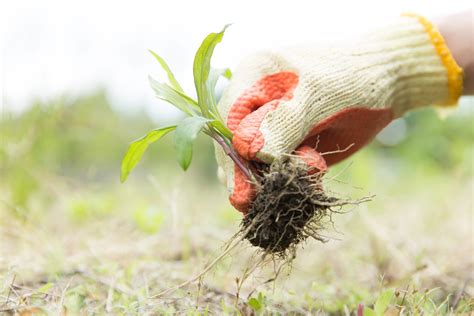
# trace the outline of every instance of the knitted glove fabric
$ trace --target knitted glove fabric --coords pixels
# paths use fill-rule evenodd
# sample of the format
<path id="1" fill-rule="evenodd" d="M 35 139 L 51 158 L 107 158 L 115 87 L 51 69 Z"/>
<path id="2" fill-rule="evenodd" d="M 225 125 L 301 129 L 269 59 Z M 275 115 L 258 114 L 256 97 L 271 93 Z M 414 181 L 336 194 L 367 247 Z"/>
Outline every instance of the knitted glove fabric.
<path id="1" fill-rule="evenodd" d="M 462 71 L 457 65 L 438 31 L 424 18 L 413 15 L 405 15 L 389 25 L 350 43 L 322 47 L 318 45 L 307 45 L 258 53 L 245 59 L 235 72 L 232 81 L 219 102 L 219 111 L 234 135 L 232 143 L 237 152 L 245 159 L 270 163 L 276 158 L 286 153 L 299 153 L 321 170 L 347 157 L 371 141 L 375 135 L 395 118 L 399 117 L 409 110 L 428 105 L 455 105 L 462 91 Z M 254 187 L 217 146 L 216 157 L 220 168 L 219 175 L 226 179 L 231 203 L 239 210 L 245 213 L 254 194 Z"/>

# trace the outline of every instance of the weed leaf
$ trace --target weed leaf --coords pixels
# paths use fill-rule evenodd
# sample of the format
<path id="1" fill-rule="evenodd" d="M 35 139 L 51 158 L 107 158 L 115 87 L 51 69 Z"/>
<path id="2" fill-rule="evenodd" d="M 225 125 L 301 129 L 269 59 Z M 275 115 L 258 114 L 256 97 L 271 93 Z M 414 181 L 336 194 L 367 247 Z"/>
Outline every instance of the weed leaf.
<path id="1" fill-rule="evenodd" d="M 206 88 L 209 95 L 209 107 L 212 112 L 216 114 L 218 119 L 222 121 L 222 119 L 218 110 L 217 109 L 217 101 L 215 97 L 215 89 L 218 79 L 222 76 L 228 79 L 230 79 L 232 75 L 230 69 L 226 68 L 217 69 L 215 68 L 211 68 L 208 79 L 206 84 Z"/>
<path id="2" fill-rule="evenodd" d="M 197 101 L 185 94 L 168 65 L 162 57 L 150 50 L 150 52 L 159 63 L 167 75 L 169 84 L 158 82 L 149 75 L 149 82 L 157 97 L 173 105 L 188 116 L 179 124 L 152 131 L 145 136 L 130 145 L 122 161 L 120 178 L 122 183 L 126 180 L 129 174 L 138 163 L 149 145 L 158 140 L 172 130 L 176 129 L 175 139 L 175 146 L 177 150 L 178 162 L 183 169 L 187 170 L 192 160 L 193 144 L 198 134 L 208 122 L 207 133 L 212 136 L 220 135 L 228 145 L 232 138 L 232 133 L 223 122 L 217 110 L 215 95 L 215 86 L 220 75 L 230 79 L 232 73 L 227 69 L 211 69 L 210 62 L 215 47 L 222 39 L 227 25 L 221 32 L 209 34 L 204 40 L 196 53 L 193 66 L 194 81 L 198 98 Z"/>
<path id="3" fill-rule="evenodd" d="M 366 316 L 378 316 L 373 309 L 366 307 L 365 306 L 363 315 Z"/>
<path id="4" fill-rule="evenodd" d="M 262 306 L 258 299 L 257 299 L 253 297 L 248 300 L 248 304 L 253 310 L 257 312 L 261 310 L 262 308 Z"/>
<path id="5" fill-rule="evenodd" d="M 209 34 L 204 40 L 196 53 L 193 66 L 194 81 L 198 98 L 198 102 L 203 116 L 210 118 L 209 109 L 208 105 L 212 103 L 211 98 L 211 94 L 207 87 L 207 81 L 209 77 L 210 69 L 210 61 L 215 47 L 222 39 L 225 31 L 228 26 L 227 24 L 221 32 Z"/>
<path id="6" fill-rule="evenodd" d="M 214 128 L 223 136 L 228 140 L 231 141 L 233 137 L 233 133 L 223 124 L 221 120 L 217 119 L 209 123 L 212 125 L 213 129 Z"/>
<path id="7" fill-rule="evenodd" d="M 163 58 L 150 49 L 149 51 L 155 58 L 160 64 L 164 71 L 167 73 L 168 79 L 172 87 L 176 90 L 182 92 L 184 92 L 182 88 L 176 79 L 174 75 L 169 67 Z"/>
<path id="8" fill-rule="evenodd" d="M 121 175 L 120 179 L 122 183 L 125 181 L 130 173 L 140 160 L 142 156 L 150 144 L 157 141 L 165 135 L 171 131 L 176 130 L 176 125 L 166 127 L 162 128 L 153 130 L 146 135 L 139 139 L 131 143 L 122 161 L 121 168 Z"/>
<path id="9" fill-rule="evenodd" d="M 36 290 L 36 293 L 43 294 L 49 293 L 48 292 L 54 285 L 53 283 L 49 282 L 45 284 Z"/>
<path id="10" fill-rule="evenodd" d="M 149 81 L 152 88 L 155 92 L 157 97 L 158 98 L 167 102 L 171 104 L 188 115 L 195 115 L 194 109 L 200 109 L 197 105 L 194 100 L 183 93 L 164 83 L 161 83 L 155 80 L 149 75 Z"/>
<path id="11" fill-rule="evenodd" d="M 181 121 L 177 126 L 174 137 L 177 154 L 178 161 L 181 167 L 186 171 L 189 166 L 192 159 L 193 148 L 193 144 L 198 134 L 202 129 L 206 123 L 212 121 L 203 117 L 197 116 L 192 117 L 188 117 Z"/>
<path id="12" fill-rule="evenodd" d="M 389 289 L 380 294 L 375 304 L 374 308 L 376 315 L 383 315 L 386 310 L 387 309 L 392 298 L 394 294 L 393 289 Z"/>

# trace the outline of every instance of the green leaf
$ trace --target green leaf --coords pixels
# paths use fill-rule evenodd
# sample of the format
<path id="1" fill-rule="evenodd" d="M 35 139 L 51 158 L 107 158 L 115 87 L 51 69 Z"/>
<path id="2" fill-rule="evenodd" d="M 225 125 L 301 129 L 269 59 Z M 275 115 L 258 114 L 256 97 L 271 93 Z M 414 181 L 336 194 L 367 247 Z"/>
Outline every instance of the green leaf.
<path id="1" fill-rule="evenodd" d="M 206 84 L 206 88 L 209 96 L 208 98 L 209 102 L 209 108 L 212 113 L 215 114 L 215 117 L 222 121 L 222 119 L 218 110 L 217 109 L 217 102 L 215 98 L 215 88 L 218 80 L 220 76 L 222 76 L 228 79 L 232 76 L 230 69 L 226 68 L 219 69 L 211 68 L 208 79 Z"/>
<path id="2" fill-rule="evenodd" d="M 48 293 L 48 292 L 54 285 L 53 283 L 49 282 L 45 284 L 36 290 L 36 293 L 40 293 L 44 294 Z"/>
<path id="3" fill-rule="evenodd" d="M 215 118 L 217 119 L 209 123 L 219 132 L 219 133 L 230 141 L 231 141 L 233 137 L 233 134 L 219 119 Z"/>
<path id="4" fill-rule="evenodd" d="M 377 315 L 374 310 L 370 309 L 372 308 L 364 307 L 364 314 L 362 315 L 367 316 L 377 316 Z"/>
<path id="5" fill-rule="evenodd" d="M 87 292 L 84 285 L 80 285 L 73 288 L 71 289 L 65 293 L 64 301 L 64 305 L 67 309 L 68 313 L 73 315 L 78 314 L 85 305 L 86 294 Z"/>
<path id="6" fill-rule="evenodd" d="M 187 101 L 189 105 L 191 105 L 194 109 L 195 110 L 199 113 L 201 112 L 201 110 L 199 106 L 197 101 L 192 98 L 188 96 L 183 92 L 182 92 L 175 90 L 176 94 L 177 93 Z"/>
<path id="7" fill-rule="evenodd" d="M 125 181 L 130 173 L 140 160 L 143 154 L 146 150 L 150 144 L 157 141 L 165 135 L 171 131 L 177 128 L 175 124 L 174 126 L 170 126 L 154 130 L 150 132 L 146 135 L 139 139 L 131 143 L 122 161 L 121 168 L 121 182 Z"/>
<path id="8" fill-rule="evenodd" d="M 172 87 L 176 90 L 181 92 L 185 92 L 184 91 L 176 79 L 174 75 L 169 67 L 163 58 L 150 49 L 149 51 L 155 58 L 160 64 L 165 72 L 167 73 L 168 79 Z"/>
<path id="9" fill-rule="evenodd" d="M 194 81 L 198 98 L 198 102 L 202 113 L 205 117 L 210 118 L 209 109 L 209 105 L 212 101 L 210 99 L 212 94 L 207 88 L 207 82 L 210 70 L 210 61 L 215 47 L 222 39 L 225 31 L 228 26 L 227 24 L 221 32 L 209 34 L 204 40 L 198 50 L 195 56 L 193 67 Z"/>
<path id="10" fill-rule="evenodd" d="M 185 113 L 191 116 L 196 114 L 193 109 L 196 109 L 200 111 L 200 109 L 197 105 L 196 101 L 186 95 L 182 92 L 176 90 L 172 87 L 167 84 L 158 82 L 149 75 L 149 81 L 152 88 L 155 92 L 157 97 L 162 100 L 166 101 Z"/>
<path id="11" fill-rule="evenodd" d="M 374 308 L 376 315 L 383 315 L 386 310 L 388 307 L 391 300 L 394 295 L 393 289 L 389 289 L 380 294 L 375 304 Z"/>
<path id="12" fill-rule="evenodd" d="M 248 300 L 248 304 L 253 310 L 257 312 L 261 310 L 262 308 L 262 304 L 260 303 L 258 299 L 252 297 Z"/>
<path id="13" fill-rule="evenodd" d="M 177 150 L 178 161 L 181 167 L 186 171 L 189 166 L 192 159 L 193 147 L 193 143 L 196 138 L 198 134 L 202 129 L 206 123 L 212 121 L 203 117 L 196 116 L 194 117 L 188 117 L 181 121 L 177 126 L 174 139 L 175 139 L 175 146 Z"/>

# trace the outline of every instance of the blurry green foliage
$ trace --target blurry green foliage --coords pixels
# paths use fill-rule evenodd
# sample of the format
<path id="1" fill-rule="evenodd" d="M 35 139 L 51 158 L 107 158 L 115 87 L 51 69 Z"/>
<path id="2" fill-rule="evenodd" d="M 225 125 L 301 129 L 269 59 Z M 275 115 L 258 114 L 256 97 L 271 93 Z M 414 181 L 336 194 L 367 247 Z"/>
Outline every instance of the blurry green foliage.
<path id="1" fill-rule="evenodd" d="M 250 297 L 247 303 L 257 314 L 261 314 L 261 313 L 265 307 L 266 302 L 266 298 L 264 294 L 261 292 L 259 292 L 257 297 Z"/>
<path id="2" fill-rule="evenodd" d="M 426 169 L 437 170 L 447 170 L 455 168 L 468 168 L 472 171 L 472 152 L 471 147 L 474 140 L 473 115 L 473 111 L 456 112 L 442 120 L 431 107 L 408 114 L 404 118 L 407 124 L 408 131 L 405 139 L 395 146 L 387 147 L 375 144 L 374 149 L 379 150 L 381 155 L 400 157 L 405 161 L 409 161 L 419 165 L 423 165 Z"/>
<path id="3" fill-rule="evenodd" d="M 1 166 L 10 163 L 20 164 L 27 170 L 46 170 L 61 175 L 88 176 L 95 175 L 100 176 L 112 169 L 116 170 L 127 143 L 133 138 L 133 134 L 128 132 L 132 127 L 141 130 L 153 125 L 144 113 L 138 113 L 134 116 L 125 118 L 112 110 L 103 92 L 98 93 L 73 100 L 63 98 L 47 104 L 35 103 L 25 112 L 18 116 L 6 113 L 2 118 L 1 130 L 3 142 L 1 148 L 3 160 Z"/>
<path id="4" fill-rule="evenodd" d="M 342 173 L 342 178 L 346 178 L 347 182 L 358 187 L 365 188 L 375 187 L 381 184 L 394 190 L 407 190 L 407 186 L 415 187 L 430 186 L 434 182 L 429 180 L 433 177 L 445 176 L 448 174 L 463 177 L 470 177 L 473 173 L 473 155 L 472 146 L 474 139 L 474 130 L 473 126 L 474 118 L 473 111 L 456 111 L 446 118 L 441 119 L 432 107 L 406 114 L 404 118 L 407 130 L 404 138 L 394 146 L 386 146 L 376 140 L 348 159 L 331 168 L 333 174 Z M 405 181 L 408 176 L 412 179 L 410 184 Z"/>
<path id="5" fill-rule="evenodd" d="M 364 315 L 371 316 L 383 316 L 385 313 L 394 295 L 394 290 L 390 289 L 389 289 L 387 290 L 386 290 L 382 293 L 380 295 L 377 299 L 374 305 L 374 309 L 373 309 L 366 307 L 364 310 Z"/>
<path id="6" fill-rule="evenodd" d="M 69 184 L 119 183 L 120 162 L 130 142 L 140 135 L 161 124 L 152 122 L 144 111 L 126 115 L 113 110 L 107 99 L 104 90 L 74 99 L 63 97 L 47 103 L 35 102 L 24 112 L 18 115 L 5 111 L 0 117 L 0 169 L 1 187 L 6 186 L 7 198 L 8 203 L 23 210 L 28 209 L 28 203 L 40 191 L 43 198 L 53 197 L 55 188 L 50 184 L 65 181 Z M 133 176 L 137 178 L 143 177 L 144 172 L 160 176 L 160 172 L 169 172 L 171 166 L 177 166 L 172 141 L 166 139 L 158 146 L 152 146 Z M 199 144 L 194 169 L 201 175 L 203 180 L 214 181 L 216 177 L 212 143 L 204 138 L 198 138 Z M 73 207 L 72 213 L 77 217 L 85 216 L 89 208 L 78 204 Z"/>
<path id="7" fill-rule="evenodd" d="M 69 214 L 72 220 L 79 222 L 83 222 L 91 218 L 97 218 L 104 217 L 111 213 L 116 205 L 115 201 L 109 196 L 105 195 L 101 195 L 100 197 L 94 196 L 88 196 L 79 198 L 75 198 L 71 199 L 69 207 Z"/>
<path id="8" fill-rule="evenodd" d="M 81 225 L 86 221 L 97 218 L 107 218 L 116 208 L 122 208 L 130 217 L 130 223 L 146 234 L 160 232 L 171 213 L 171 205 L 179 199 L 160 192 L 160 185 L 165 187 L 176 185 L 190 195 L 195 208 L 187 206 L 185 215 L 179 218 L 180 231 L 184 232 L 178 244 L 180 260 L 187 263 L 193 252 L 206 251 L 193 248 L 193 238 L 189 231 L 199 218 L 201 205 L 194 201 L 213 200 L 216 190 L 206 190 L 208 185 L 217 185 L 212 143 L 203 137 L 199 138 L 190 177 L 186 177 L 186 185 L 172 181 L 181 170 L 175 158 L 172 138 L 166 138 L 157 146 L 152 146 L 126 184 L 120 185 L 118 176 L 121 160 L 130 142 L 150 129 L 162 126 L 161 122 L 152 122 L 144 112 L 124 114 L 113 110 L 103 91 L 74 99 L 62 98 L 46 103 L 37 102 L 19 116 L 4 112 L 0 118 L 0 206 L 22 215 L 35 204 L 39 214 L 49 211 L 48 203 L 57 201 L 55 217 L 64 215 Z M 354 162 L 343 175 L 350 177 L 348 183 L 372 189 L 381 186 L 396 197 L 412 194 L 415 201 L 417 192 L 428 191 L 432 196 L 445 194 L 435 186 L 441 186 L 447 176 L 452 181 L 472 179 L 473 165 L 474 111 L 460 111 L 441 121 L 431 108 L 408 114 L 405 118 L 407 133 L 396 146 L 386 146 L 376 141 L 349 159 Z M 323 310 L 328 313 L 339 314 L 347 308 L 353 312 L 363 302 L 366 313 L 381 314 L 403 305 L 405 314 L 423 314 L 443 315 L 451 312 L 453 299 L 444 289 L 397 292 L 390 290 L 375 293 L 364 285 L 349 282 L 351 271 L 344 271 L 349 277 L 338 276 L 338 270 L 326 267 L 317 277 L 332 282 L 316 281 L 308 291 L 291 294 L 297 303 L 304 301 L 308 310 L 314 313 Z M 86 284 L 67 289 L 64 294 L 65 311 L 72 315 L 80 314 L 101 297 L 101 286 Z M 46 259 L 47 275 L 58 275 L 63 272 L 66 259 L 70 254 L 67 250 L 53 244 Z M 261 293 L 246 302 L 256 314 L 270 314 L 275 305 L 271 293 L 265 296 Z M 241 215 L 226 204 L 213 217 L 218 225 L 225 227 L 240 220 Z M 127 310 L 136 310 L 136 304 L 142 304 L 141 300 L 115 292 L 112 300 Z M 95 274 L 110 277 L 115 276 L 120 269 L 119 263 L 94 266 Z M 465 296 L 460 299 L 453 314 L 468 314 L 472 308 L 472 298 Z M 426 228 L 433 221 L 433 232 L 437 232 L 444 212 L 423 219 Z M 239 313 L 234 304 L 223 299 L 220 304 L 223 312 L 229 314 Z M 137 267 L 130 266 L 121 280 L 131 284 Z M 347 257 L 348 261 L 357 265 L 370 263 L 374 259 Z M 52 293 L 51 282 L 34 288 L 37 293 Z M 416 266 L 422 266 L 426 250 L 420 249 L 415 255 Z M 218 265 L 218 272 L 228 271 L 232 257 Z M 347 161 L 333 167 L 331 173 L 336 173 L 347 167 Z M 173 305 L 163 306 L 163 313 L 178 313 Z M 146 175 L 151 175 L 161 181 L 155 186 Z M 148 286 L 137 292 L 144 297 L 148 296 Z M 370 203 L 384 203 L 382 197 Z M 61 294 L 65 287 L 63 282 L 59 287 Z M 129 204 L 119 204 L 131 197 Z M 197 215 L 187 221 L 193 211 Z M 38 294 L 38 304 L 43 302 Z"/>
<path id="9" fill-rule="evenodd" d="M 238 211 L 237 213 L 234 208 L 230 206 L 224 208 L 217 213 L 216 216 L 219 225 L 226 226 L 230 224 L 237 223 L 241 220 L 241 215 Z"/>
<path id="10" fill-rule="evenodd" d="M 45 202 L 54 200 L 60 193 L 59 183 L 100 187 L 119 183 L 120 162 L 130 142 L 147 131 L 161 125 L 161 122 L 152 122 L 145 112 L 141 111 L 126 114 L 115 111 L 108 101 L 104 90 L 76 98 L 61 97 L 49 102 L 35 102 L 22 114 L 14 114 L 4 111 L 0 119 L 0 188 L 3 192 L 1 198 L 13 209 L 17 208 L 26 212 L 32 198 L 41 198 Z M 358 186 L 368 186 L 383 179 L 384 183 L 399 186 L 404 174 L 419 174 L 419 179 L 428 179 L 432 175 L 453 174 L 472 175 L 473 161 L 472 145 L 474 138 L 473 111 L 460 111 L 443 120 L 439 119 L 433 109 L 426 109 L 408 114 L 405 118 L 407 127 L 406 137 L 396 146 L 385 146 L 376 141 L 349 159 L 355 162 L 348 172 Z M 180 172 L 171 138 L 166 138 L 157 146 L 150 146 L 149 152 L 139 164 L 136 171 L 131 177 L 136 181 L 144 181 L 147 174 L 162 179 L 167 179 Z M 216 170 L 212 142 L 199 136 L 196 148 L 195 162 L 191 167 L 194 176 L 198 177 L 201 185 L 216 183 Z M 100 205 L 88 196 L 83 201 L 76 199 L 70 205 L 73 218 L 79 219 L 104 212 L 93 210 L 113 208 L 110 204 Z M 345 162 L 332 168 L 336 171 L 347 166 Z"/>
<path id="11" fill-rule="evenodd" d="M 67 291 L 64 298 L 64 305 L 67 314 L 78 314 L 84 306 L 87 293 L 87 291 L 85 287 L 81 285 L 79 285 Z"/>
<path id="12" fill-rule="evenodd" d="M 164 213 L 154 208 L 143 207 L 137 209 L 134 213 L 134 219 L 135 223 L 140 230 L 146 233 L 152 234 L 158 232 L 164 220 Z"/>

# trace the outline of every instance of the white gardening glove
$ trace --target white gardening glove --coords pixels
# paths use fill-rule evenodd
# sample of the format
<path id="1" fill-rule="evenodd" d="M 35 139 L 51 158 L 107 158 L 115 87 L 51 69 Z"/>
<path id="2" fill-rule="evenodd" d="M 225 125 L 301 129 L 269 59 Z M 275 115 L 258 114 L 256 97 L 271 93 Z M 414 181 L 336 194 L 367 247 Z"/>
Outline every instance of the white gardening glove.
<path id="1" fill-rule="evenodd" d="M 219 102 L 219 110 L 234 134 L 233 146 L 244 159 L 269 163 L 283 154 L 293 152 L 297 149 L 318 160 L 322 159 L 314 150 L 323 154 L 325 159 L 319 165 L 331 165 L 347 157 L 368 143 L 382 129 L 395 118 L 414 108 L 430 105 L 455 105 L 462 91 L 462 70 L 458 67 L 439 32 L 423 17 L 408 15 L 400 18 L 392 24 L 365 36 L 354 42 L 326 47 L 319 45 L 308 45 L 264 52 L 251 56 L 244 60 L 235 72 L 232 81 Z M 229 191 L 231 203 L 239 210 L 245 213 L 253 196 L 254 189 L 239 169 L 235 168 L 233 163 L 216 145 L 216 155 L 220 170 L 220 176 L 225 178 Z"/>

